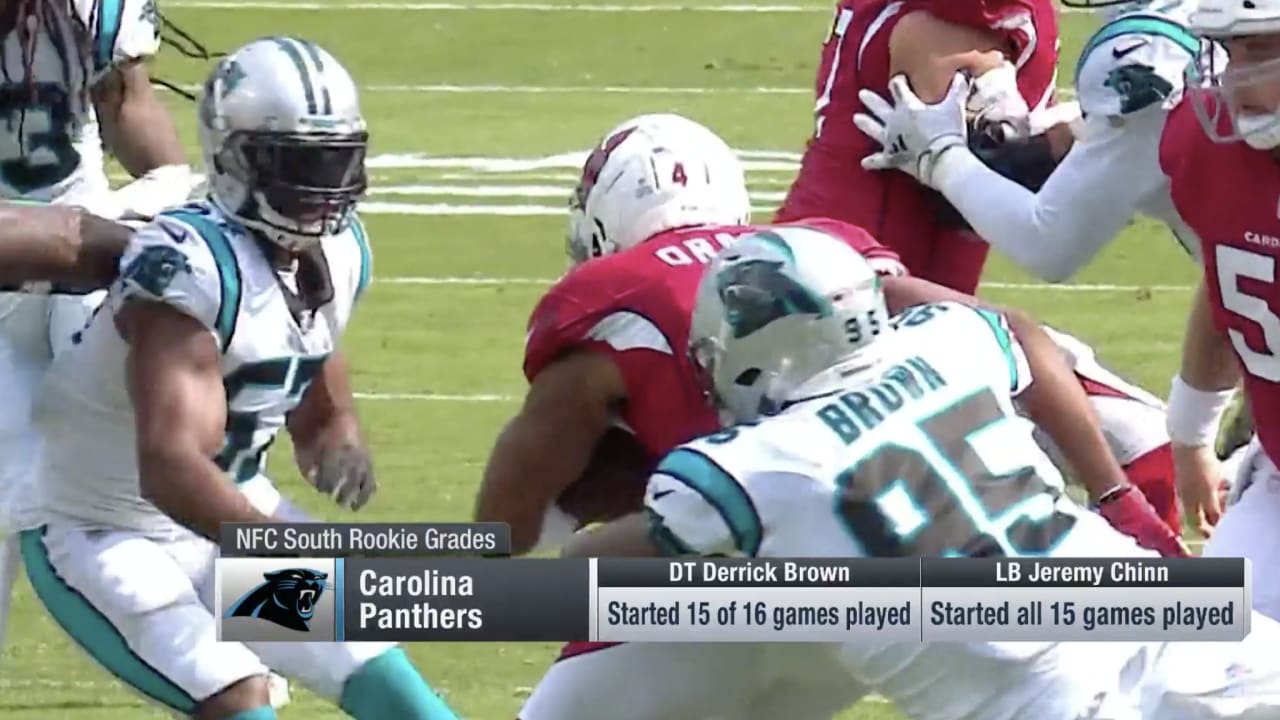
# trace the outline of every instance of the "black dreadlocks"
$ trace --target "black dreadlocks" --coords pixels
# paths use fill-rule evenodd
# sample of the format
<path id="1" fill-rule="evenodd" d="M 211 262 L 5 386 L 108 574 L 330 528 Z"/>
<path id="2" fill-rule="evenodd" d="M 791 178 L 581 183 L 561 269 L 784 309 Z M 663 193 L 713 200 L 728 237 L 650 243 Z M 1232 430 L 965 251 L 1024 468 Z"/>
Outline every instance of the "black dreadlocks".
<path id="1" fill-rule="evenodd" d="M 218 58 L 225 57 L 226 53 L 222 52 L 212 52 L 202 43 L 183 30 L 162 13 L 157 11 L 157 16 L 161 42 L 173 48 L 186 57 L 199 60 L 212 60 Z M 197 96 L 178 85 L 160 78 L 153 78 L 152 82 L 192 101 L 197 101 Z"/>
<path id="2" fill-rule="evenodd" d="M 0 0 L 0 43 L 16 32 L 23 52 L 19 77 L 8 64 L 5 57 L 0 52 L 0 71 L 6 84 L 23 86 L 26 95 L 25 102 L 21 102 L 18 137 L 23 138 L 28 107 L 37 104 L 40 85 L 36 82 L 34 67 L 40 35 L 45 34 L 59 56 L 63 70 L 64 87 L 71 88 L 75 86 L 72 70 L 73 66 L 78 66 L 84 79 L 81 83 L 81 107 L 86 107 L 89 100 L 89 80 L 93 73 L 93 36 L 70 0 Z M 99 6 L 95 1 L 89 24 L 95 24 Z M 70 39 L 61 29 L 65 27 L 71 27 Z"/>

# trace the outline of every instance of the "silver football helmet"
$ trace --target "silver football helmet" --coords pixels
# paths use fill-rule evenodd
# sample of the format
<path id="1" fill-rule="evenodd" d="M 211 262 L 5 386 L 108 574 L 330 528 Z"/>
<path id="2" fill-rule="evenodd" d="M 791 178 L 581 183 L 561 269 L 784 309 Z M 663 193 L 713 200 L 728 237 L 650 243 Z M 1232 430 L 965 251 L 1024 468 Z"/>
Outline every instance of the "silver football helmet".
<path id="1" fill-rule="evenodd" d="M 309 41 L 286 37 L 267 37 L 250 42 L 221 60 L 206 81 L 199 107 L 198 129 L 212 198 L 234 219 L 287 249 L 300 250 L 345 228 L 355 203 L 367 187 L 365 165 L 368 137 L 353 79 L 341 63 L 328 52 Z"/>
<path id="2" fill-rule="evenodd" d="M 702 376 L 702 383 L 725 424 L 745 422 L 780 411 L 790 401 L 831 391 L 844 379 L 877 366 L 892 330 L 879 277 L 868 261 L 842 240 L 813 228 L 781 226 L 745 236 L 717 256 L 701 281 L 690 329 L 690 359 Z"/>

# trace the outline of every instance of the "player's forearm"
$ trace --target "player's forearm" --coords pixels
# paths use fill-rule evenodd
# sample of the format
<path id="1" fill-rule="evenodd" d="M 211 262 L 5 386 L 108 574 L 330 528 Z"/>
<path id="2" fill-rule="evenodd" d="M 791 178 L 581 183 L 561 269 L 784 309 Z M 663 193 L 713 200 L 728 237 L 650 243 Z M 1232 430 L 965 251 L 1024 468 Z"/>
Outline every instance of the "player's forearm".
<path id="1" fill-rule="evenodd" d="M 1176 446 L 1198 448 L 1212 444 L 1218 424 L 1240 375 L 1237 361 L 1229 341 L 1215 326 L 1212 319 L 1207 286 L 1202 282 L 1193 301 L 1184 337 L 1181 369 L 1172 381 L 1166 417 L 1168 433 Z"/>
<path id="2" fill-rule="evenodd" d="M 106 80 L 96 92 L 96 103 L 104 140 L 109 150 L 133 177 L 141 177 L 150 171 L 161 167 L 186 165 L 187 161 L 173 118 L 153 88 L 145 65 L 140 60 L 117 71 L 115 76 Z"/>
<path id="3" fill-rule="evenodd" d="M 485 470 L 473 513 L 476 522 L 505 522 L 511 527 L 512 554 L 525 554 L 535 547 L 542 533 L 546 511 L 560 494 L 581 475 L 587 464 L 583 459 L 575 473 L 572 453 L 560 452 L 554 433 L 533 423 L 525 422 L 517 415 L 499 434 Z"/>
<path id="4" fill-rule="evenodd" d="M 1021 312 L 1006 312 L 1009 322 L 1025 353 L 1033 380 L 1032 384 L 1019 399 L 1025 414 L 1053 440 L 1089 492 L 1091 498 L 1096 500 L 1111 490 L 1126 483 L 1123 471 L 1114 459 L 1093 409 L 1072 370 L 1065 362 L 1059 349 L 1035 321 Z"/>
<path id="5" fill-rule="evenodd" d="M 1060 282 L 1069 278 L 1091 259 L 1122 227 L 1124 220 L 1114 221 L 1115 211 L 1091 214 L 1079 201 L 1083 193 L 1096 192 L 1096 188 L 1074 188 L 1050 179 L 1038 194 L 990 169 L 969 150 L 957 147 L 945 156 L 945 171 L 935 173 L 938 189 L 969 223 L 975 233 L 1022 267 L 1048 282 Z"/>
<path id="6" fill-rule="evenodd" d="M 202 536 L 217 541 L 222 523 L 236 523 L 269 522 L 270 518 L 254 508 L 250 501 L 206 455 L 194 450 L 162 448 L 154 449 L 140 448 L 139 455 L 140 487 L 144 498 L 174 520 Z"/>
<path id="7" fill-rule="evenodd" d="M 648 512 L 639 512 L 611 521 L 602 526 L 578 533 L 566 543 L 561 553 L 562 557 L 657 557 L 663 555 L 650 537 L 648 517 Z"/>
<path id="8" fill-rule="evenodd" d="M 89 288 L 106 287 L 117 274 L 118 261 L 132 233 L 129 228 L 94 216 L 78 208 L 63 206 L 22 206 L 0 203 L 0 284 L 11 285 L 34 280 L 45 280 L 68 283 Z"/>
<path id="9" fill-rule="evenodd" d="M 1240 378 L 1239 367 L 1228 339 L 1213 323 L 1207 287 L 1202 281 L 1197 290 L 1188 319 L 1183 344 L 1180 375 L 1186 383 L 1196 388 L 1207 391 L 1230 390 Z"/>

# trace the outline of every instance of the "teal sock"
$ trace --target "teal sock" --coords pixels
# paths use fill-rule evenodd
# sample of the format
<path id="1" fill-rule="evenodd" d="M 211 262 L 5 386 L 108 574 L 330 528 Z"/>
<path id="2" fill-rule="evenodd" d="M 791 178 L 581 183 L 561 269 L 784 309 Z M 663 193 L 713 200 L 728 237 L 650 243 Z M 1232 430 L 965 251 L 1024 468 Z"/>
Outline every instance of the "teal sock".
<path id="1" fill-rule="evenodd" d="M 253 709 L 239 712 L 225 719 L 226 720 L 277 720 L 277 715 L 273 707 L 269 704 Z"/>
<path id="2" fill-rule="evenodd" d="M 460 720 L 457 716 L 433 690 L 422 677 L 401 648 L 395 647 L 367 662 L 348 678 L 342 692 L 340 704 L 341 709 L 356 720 Z"/>

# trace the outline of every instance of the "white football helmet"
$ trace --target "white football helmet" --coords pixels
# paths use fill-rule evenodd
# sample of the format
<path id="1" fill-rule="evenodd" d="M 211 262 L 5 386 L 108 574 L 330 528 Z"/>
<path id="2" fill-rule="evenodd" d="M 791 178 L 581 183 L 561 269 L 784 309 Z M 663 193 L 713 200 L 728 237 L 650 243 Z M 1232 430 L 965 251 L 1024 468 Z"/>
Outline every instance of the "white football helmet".
<path id="1" fill-rule="evenodd" d="M 703 385 L 725 424 L 745 422 L 781 411 L 787 402 L 829 392 L 845 377 L 877 366 L 891 328 L 879 277 L 867 260 L 838 238 L 811 228 L 783 226 L 745 236 L 716 256 L 700 285 L 690 331 L 690 359 L 702 375 Z"/>
<path id="2" fill-rule="evenodd" d="M 368 139 L 366 124 L 359 107 L 356 85 L 347 70 L 328 52 L 309 41 L 285 37 L 270 37 L 252 41 L 221 60 L 207 79 L 199 107 L 198 127 L 211 197 L 235 219 L 282 246 L 297 251 L 343 229 L 356 202 L 367 186 L 365 161 Z"/>
<path id="3" fill-rule="evenodd" d="M 1229 67 L 1223 52 L 1205 51 L 1188 71 L 1188 96 L 1207 135 L 1218 143 L 1242 140 L 1255 149 L 1268 150 L 1280 147 L 1280 57 L 1259 59 L 1233 58 Z M 1227 44 L 1234 38 L 1280 34 L 1280 0 L 1199 0 L 1190 18 L 1190 30 L 1208 40 Z M 1263 109 L 1257 106 L 1260 99 L 1269 107 Z"/>
<path id="4" fill-rule="evenodd" d="M 749 221 L 750 209 L 743 167 L 734 153 L 720 137 L 700 124 L 675 114 L 649 114 L 630 119 L 611 130 L 586 160 L 579 183 L 571 194 L 568 253 L 573 264 L 630 248 L 663 231 L 695 225 L 744 225 Z"/>

